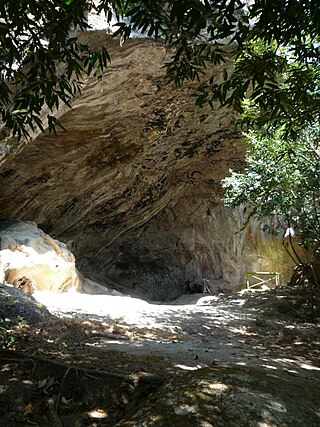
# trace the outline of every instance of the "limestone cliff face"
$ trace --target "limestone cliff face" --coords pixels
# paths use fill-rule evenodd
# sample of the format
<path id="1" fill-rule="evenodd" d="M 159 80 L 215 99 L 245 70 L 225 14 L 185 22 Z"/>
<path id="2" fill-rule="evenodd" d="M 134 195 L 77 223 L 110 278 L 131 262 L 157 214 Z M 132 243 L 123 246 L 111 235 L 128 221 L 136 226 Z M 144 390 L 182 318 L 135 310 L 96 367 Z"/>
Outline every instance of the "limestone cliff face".
<path id="1" fill-rule="evenodd" d="M 88 33 L 83 37 L 89 37 L 98 45 L 105 42 L 113 60 L 100 81 L 93 77 L 87 80 L 81 95 L 74 102 L 72 110 L 64 108 L 58 113 L 67 132 L 59 131 L 57 136 L 46 134 L 40 135 L 13 159 L 6 162 L 1 168 L 0 217 L 34 221 L 53 237 L 66 242 L 75 255 L 79 270 L 93 279 L 150 299 L 171 299 L 186 290 L 186 282 L 199 281 L 204 276 L 208 278 L 212 289 L 238 287 L 243 271 L 243 248 L 247 232 L 235 234 L 241 227 L 241 214 L 224 207 L 221 202 L 220 180 L 233 168 L 238 169 L 243 161 L 244 151 L 233 113 L 222 108 L 197 108 L 192 94 L 196 85 L 190 84 L 177 88 L 166 84 L 162 67 L 167 55 L 165 48 L 159 44 L 146 40 L 130 40 L 121 48 L 102 33 Z"/>

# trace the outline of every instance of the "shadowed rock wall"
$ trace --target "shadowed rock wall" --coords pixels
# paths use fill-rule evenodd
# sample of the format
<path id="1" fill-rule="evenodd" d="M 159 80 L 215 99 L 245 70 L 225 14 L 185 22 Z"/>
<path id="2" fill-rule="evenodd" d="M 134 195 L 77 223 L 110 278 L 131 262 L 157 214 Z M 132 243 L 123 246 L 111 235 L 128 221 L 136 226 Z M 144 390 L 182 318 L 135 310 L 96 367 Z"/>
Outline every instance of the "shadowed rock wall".
<path id="1" fill-rule="evenodd" d="M 238 169 L 242 167 L 244 151 L 233 113 L 217 106 L 212 111 L 209 107 L 197 108 L 192 94 L 197 84 L 187 84 L 179 89 L 166 84 L 162 67 L 167 56 L 166 49 L 160 44 L 145 40 L 130 40 L 121 48 L 103 33 L 93 32 L 83 34 L 98 46 L 104 43 L 109 49 L 112 60 L 101 81 L 93 77 L 87 79 L 81 95 L 75 99 L 72 110 L 63 107 L 58 113 L 66 132 L 58 131 L 57 136 L 45 134 L 39 136 L 13 159 L 7 161 L 1 168 L 0 217 L 35 221 L 42 229 L 53 237 L 65 242 L 75 255 L 79 270 L 93 279 L 149 299 L 171 299 L 186 291 L 187 282 L 200 281 L 203 276 L 207 277 L 213 290 L 238 288 L 245 267 L 242 262 L 244 239 L 248 232 L 235 234 L 241 227 L 241 215 L 222 206 L 220 182 L 230 168 Z"/>

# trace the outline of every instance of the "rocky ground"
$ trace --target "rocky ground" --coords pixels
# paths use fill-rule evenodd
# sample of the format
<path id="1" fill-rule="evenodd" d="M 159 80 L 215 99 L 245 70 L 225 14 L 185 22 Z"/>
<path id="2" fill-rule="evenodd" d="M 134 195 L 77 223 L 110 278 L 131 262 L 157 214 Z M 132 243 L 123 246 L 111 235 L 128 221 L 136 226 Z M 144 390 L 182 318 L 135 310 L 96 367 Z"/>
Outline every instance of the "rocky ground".
<path id="1" fill-rule="evenodd" d="M 1 369 L 1 426 L 107 426 L 171 426 L 181 425 L 200 426 L 263 426 L 317 426 L 320 420 L 320 408 L 315 398 L 320 390 L 320 352 L 319 295 L 295 288 L 288 288 L 254 293 L 245 292 L 218 296 L 187 295 L 168 305 L 150 304 L 144 301 L 119 295 L 55 294 L 35 294 L 56 317 L 47 314 L 32 326 L 21 318 L 18 324 L 10 323 L 7 317 L 3 348 L 0 355 Z M 242 407 L 250 406 L 250 423 L 246 409 L 235 425 L 231 420 L 234 415 L 229 409 L 235 405 L 239 396 Z M 180 377 L 187 386 L 188 392 L 181 386 Z M 212 379 L 204 383 L 204 376 Z M 227 393 L 221 401 L 221 392 Z M 171 395 L 169 404 L 165 396 Z"/>

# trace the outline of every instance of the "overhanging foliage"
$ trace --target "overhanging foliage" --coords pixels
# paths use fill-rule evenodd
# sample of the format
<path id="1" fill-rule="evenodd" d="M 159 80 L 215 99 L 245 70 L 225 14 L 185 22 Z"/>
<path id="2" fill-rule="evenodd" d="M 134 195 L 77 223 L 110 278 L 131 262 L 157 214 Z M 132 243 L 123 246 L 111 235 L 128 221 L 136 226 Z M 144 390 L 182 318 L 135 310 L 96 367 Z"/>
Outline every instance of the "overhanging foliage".
<path id="1" fill-rule="evenodd" d="M 0 6 L 0 61 L 1 65 L 0 102 L 3 122 L 19 136 L 28 134 L 28 129 L 43 128 L 41 112 L 44 106 L 48 107 L 49 130 L 54 130 L 57 121 L 52 113 L 61 102 L 68 103 L 80 89 L 82 75 L 93 72 L 94 66 L 105 67 L 109 58 L 105 48 L 100 52 L 93 52 L 70 35 L 70 31 L 88 29 L 86 14 L 92 9 L 105 13 L 108 22 L 113 18 L 119 20 L 117 33 L 127 38 L 133 28 L 148 36 L 161 37 L 166 44 L 177 49 L 167 65 L 168 78 L 178 84 L 187 79 L 197 79 L 205 67 L 211 64 L 222 64 L 231 56 L 235 62 L 233 73 L 227 68 L 221 71 L 221 76 L 214 75 L 200 87 L 197 101 L 199 105 L 217 100 L 224 104 L 230 105 L 243 113 L 243 100 L 248 98 L 256 104 L 256 116 L 249 119 L 251 124 L 279 121 L 285 124 L 288 133 L 294 133 L 319 117 L 319 64 L 320 0 L 303 1 L 293 0 L 258 0 L 250 2 L 241 0 L 181 0 L 155 1 L 151 0 L 135 1 L 115 0 L 111 1 L 99 0 L 95 2 L 84 0 L 3 0 Z"/>
<path id="2" fill-rule="evenodd" d="M 275 215 L 283 222 L 282 234 L 288 229 L 294 230 L 301 244 L 307 249 L 320 256 L 320 128 L 317 126 L 300 133 L 295 139 L 288 138 L 283 127 L 268 126 L 259 131 L 251 131 L 247 133 L 248 151 L 246 158 L 247 166 L 243 173 L 232 172 L 231 176 L 224 179 L 223 184 L 226 204 L 233 207 L 245 204 L 252 206 L 252 213 L 259 217 L 269 217 Z"/>

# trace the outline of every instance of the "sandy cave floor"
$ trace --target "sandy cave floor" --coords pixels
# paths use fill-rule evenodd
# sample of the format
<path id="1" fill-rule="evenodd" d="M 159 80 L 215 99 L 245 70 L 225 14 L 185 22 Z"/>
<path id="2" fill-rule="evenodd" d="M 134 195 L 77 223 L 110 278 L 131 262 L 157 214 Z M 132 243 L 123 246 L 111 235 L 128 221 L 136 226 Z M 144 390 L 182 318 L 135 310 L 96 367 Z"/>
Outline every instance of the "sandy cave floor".
<path id="1" fill-rule="evenodd" d="M 79 338 L 87 348 L 105 350 L 116 350 L 124 354 L 143 356 L 153 356 L 162 358 L 170 365 L 178 369 L 190 370 L 217 364 L 235 364 L 268 366 L 272 368 L 281 367 L 288 370 L 302 369 L 312 373 L 320 371 L 320 321 L 314 309 L 310 316 L 310 302 L 305 293 L 292 289 L 277 289 L 263 292 L 244 292 L 204 297 L 200 294 L 185 295 L 170 304 L 152 304 L 142 300 L 125 296 L 80 294 L 71 292 L 66 294 L 38 293 L 34 295 L 37 300 L 46 305 L 50 312 L 61 318 L 68 318 L 83 322 L 92 322 L 92 335 Z M 100 333 L 102 327 L 109 333 Z M 94 325 L 99 326 L 95 332 Z"/>
<path id="2" fill-rule="evenodd" d="M 267 375 L 282 381 L 281 377 L 289 378 L 297 390 L 307 386 L 307 390 L 319 390 L 320 383 L 320 291 L 312 292 L 304 289 L 288 288 L 252 293 L 244 292 L 204 297 L 200 294 L 185 295 L 170 304 L 153 304 L 116 293 L 95 295 L 71 292 L 63 294 L 45 293 L 35 293 L 34 297 L 46 306 L 53 315 L 46 313 L 39 324 L 33 326 L 22 320 L 17 323 L 7 323 L 7 346 L 0 349 L 0 427 L 24 426 L 53 427 L 114 426 L 135 412 L 146 400 L 174 378 L 181 378 L 206 371 L 199 368 L 214 369 L 247 369 L 257 367 Z M 287 424 L 295 426 L 315 424 Z M 295 396 L 300 401 L 299 391 Z"/>

